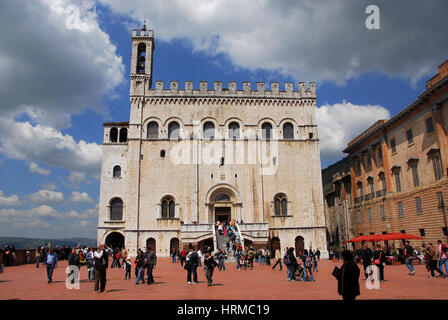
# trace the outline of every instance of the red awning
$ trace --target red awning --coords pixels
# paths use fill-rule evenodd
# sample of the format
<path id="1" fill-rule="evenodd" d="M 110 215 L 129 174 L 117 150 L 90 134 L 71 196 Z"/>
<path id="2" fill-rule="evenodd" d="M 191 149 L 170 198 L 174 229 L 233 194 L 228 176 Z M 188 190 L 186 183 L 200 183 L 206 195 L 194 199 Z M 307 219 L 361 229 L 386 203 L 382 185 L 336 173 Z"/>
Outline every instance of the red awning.
<path id="1" fill-rule="evenodd" d="M 423 240 L 423 238 L 419 236 L 403 233 L 392 232 L 392 233 L 383 234 L 365 235 L 359 236 L 342 242 L 342 244 L 345 244 L 349 242 L 363 242 L 361 241 L 374 242 L 380 241 L 395 240 L 409 239 L 418 240 Z"/>

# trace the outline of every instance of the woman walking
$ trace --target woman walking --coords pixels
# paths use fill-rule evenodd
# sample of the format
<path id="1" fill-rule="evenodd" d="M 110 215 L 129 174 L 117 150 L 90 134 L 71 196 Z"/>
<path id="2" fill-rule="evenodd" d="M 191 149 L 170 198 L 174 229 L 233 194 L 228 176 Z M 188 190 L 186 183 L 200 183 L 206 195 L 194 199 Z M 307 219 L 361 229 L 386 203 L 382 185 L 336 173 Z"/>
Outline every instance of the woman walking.
<path id="1" fill-rule="evenodd" d="M 385 280 L 384 279 L 384 268 L 386 260 L 386 257 L 381 247 L 378 243 L 377 248 L 373 254 L 372 262 L 378 267 L 379 271 L 380 282 L 381 281 L 387 281 Z"/>
<path id="2" fill-rule="evenodd" d="M 138 251 L 138 254 L 135 260 L 136 264 L 137 274 L 136 284 L 138 285 L 141 279 L 143 285 L 144 283 L 144 267 L 145 258 L 142 250 L 140 248 Z"/>

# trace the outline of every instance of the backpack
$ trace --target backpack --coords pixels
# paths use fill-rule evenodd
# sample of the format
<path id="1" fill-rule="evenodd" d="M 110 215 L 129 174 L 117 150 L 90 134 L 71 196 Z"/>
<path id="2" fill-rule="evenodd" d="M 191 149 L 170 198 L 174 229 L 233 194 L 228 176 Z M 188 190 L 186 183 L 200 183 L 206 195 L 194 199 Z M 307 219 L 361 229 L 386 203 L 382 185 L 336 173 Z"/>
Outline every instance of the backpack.
<path id="1" fill-rule="evenodd" d="M 448 253 L 448 247 L 444 244 L 442 244 L 441 247 L 441 251 L 446 254 Z"/>
<path id="2" fill-rule="evenodd" d="M 291 264 L 290 257 L 287 255 L 285 255 L 284 258 L 284 263 L 287 267 L 288 266 Z"/>
<path id="3" fill-rule="evenodd" d="M 312 266 L 312 259 L 310 255 L 307 255 L 305 259 L 305 266 L 310 267 Z"/>

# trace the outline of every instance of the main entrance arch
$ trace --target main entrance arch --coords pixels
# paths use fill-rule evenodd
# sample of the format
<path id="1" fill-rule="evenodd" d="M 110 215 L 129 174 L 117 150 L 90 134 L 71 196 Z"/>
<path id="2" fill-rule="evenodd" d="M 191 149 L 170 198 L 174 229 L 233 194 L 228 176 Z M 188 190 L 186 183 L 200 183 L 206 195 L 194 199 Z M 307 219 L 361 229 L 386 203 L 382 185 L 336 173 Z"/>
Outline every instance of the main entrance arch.
<path id="1" fill-rule="evenodd" d="M 113 232 L 106 236 L 105 242 L 106 246 L 113 248 L 117 248 L 120 249 L 124 247 L 125 240 L 123 235 L 121 233 L 117 232 Z"/>
<path id="2" fill-rule="evenodd" d="M 206 197 L 206 204 L 209 209 L 209 216 L 208 214 L 209 223 L 224 222 L 230 223 L 231 220 L 241 220 L 241 202 L 240 198 L 239 193 L 234 187 L 228 184 L 218 184 L 209 190 Z"/>

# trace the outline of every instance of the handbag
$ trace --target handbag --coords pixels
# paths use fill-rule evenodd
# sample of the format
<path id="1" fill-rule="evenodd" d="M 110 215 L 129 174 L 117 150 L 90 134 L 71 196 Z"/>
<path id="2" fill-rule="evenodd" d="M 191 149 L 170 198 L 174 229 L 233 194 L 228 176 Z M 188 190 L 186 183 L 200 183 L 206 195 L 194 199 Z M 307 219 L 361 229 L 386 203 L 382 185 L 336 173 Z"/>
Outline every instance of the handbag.
<path id="1" fill-rule="evenodd" d="M 381 264 L 381 259 L 380 261 L 382 253 L 381 252 L 379 258 L 374 260 L 374 263 L 378 265 Z"/>
<path id="2" fill-rule="evenodd" d="M 340 274 L 341 270 L 336 266 L 335 266 L 333 271 L 332 274 L 335 278 L 339 279 Z"/>

